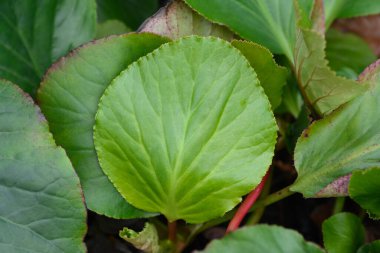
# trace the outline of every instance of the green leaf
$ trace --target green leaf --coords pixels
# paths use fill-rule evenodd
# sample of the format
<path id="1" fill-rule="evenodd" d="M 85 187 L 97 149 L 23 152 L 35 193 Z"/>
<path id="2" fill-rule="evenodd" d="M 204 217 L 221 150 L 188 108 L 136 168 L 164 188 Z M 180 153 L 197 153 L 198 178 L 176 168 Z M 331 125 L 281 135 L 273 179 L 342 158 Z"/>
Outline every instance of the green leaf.
<path id="1" fill-rule="evenodd" d="M 372 168 L 367 170 L 361 171 L 357 171 L 353 173 L 349 185 L 349 193 L 351 198 L 353 199 L 365 209 L 369 212 L 372 217 L 378 219 L 380 216 L 380 198 L 379 194 L 380 190 L 380 168 Z"/>
<path id="2" fill-rule="evenodd" d="M 359 247 L 364 244 L 365 235 L 365 231 L 360 219 L 356 215 L 349 213 L 339 213 L 324 221 L 322 226 L 323 234 L 323 239 L 325 247 L 329 253 L 356 253 Z"/>
<path id="3" fill-rule="evenodd" d="M 365 16 L 380 13 L 380 1 L 366 0 L 324 0 L 326 12 L 325 19 L 326 17 L 326 26 L 329 27 L 336 18 L 348 18 L 360 16 Z"/>
<path id="4" fill-rule="evenodd" d="M 81 180 L 87 206 L 91 210 L 115 218 L 125 218 L 140 217 L 144 214 L 127 203 L 116 190 L 103 173 L 98 163 L 93 142 L 93 127 L 95 123 L 95 116 L 99 99 L 110 82 L 115 77 L 130 64 L 142 56 L 153 50 L 168 40 L 159 36 L 150 34 L 132 34 L 121 36 L 117 36 L 90 43 L 76 50 L 68 57 L 61 60 L 49 70 L 39 90 L 38 97 L 41 107 L 49 122 L 53 134 L 58 144 L 65 148 Z"/>
<path id="5" fill-rule="evenodd" d="M 60 57 L 64 55 L 70 50 L 93 38 L 95 33 L 96 17 L 96 8 L 94 0 L 55 0 L 51 1 L 39 0 L 1 0 L 0 5 L 0 77 L 13 81 L 19 85 L 25 91 L 34 96 L 41 78 L 49 66 Z"/>
<path id="6" fill-rule="evenodd" d="M 299 28 L 297 32 L 297 39 L 294 54 L 294 64 L 295 74 L 302 94 L 308 107 L 314 109 L 316 115 L 325 116 L 343 104 L 351 100 L 364 92 L 366 89 L 365 87 L 352 80 L 337 76 L 335 72 L 328 67 L 328 63 L 325 57 L 325 41 L 324 36 L 313 30 Z"/>
<path id="7" fill-rule="evenodd" d="M 281 103 L 282 95 L 282 91 L 287 79 L 288 73 L 286 68 L 280 66 L 274 61 L 273 56 L 268 49 L 257 44 L 252 42 L 235 40 L 231 42 L 233 46 L 240 50 L 242 54 L 246 57 L 257 74 L 260 83 L 268 97 L 273 109 L 277 108 L 277 106 Z"/>
<path id="8" fill-rule="evenodd" d="M 219 252 L 238 253 L 246 252 L 255 253 L 261 253 L 265 252 L 276 253 L 323 253 L 323 251 L 315 244 L 305 241 L 301 235 L 295 231 L 277 226 L 261 225 L 255 225 L 257 226 L 245 227 L 231 233 L 219 240 L 214 240 L 201 252 L 206 253 L 221 253 Z"/>
<path id="9" fill-rule="evenodd" d="M 271 163 L 276 137 L 276 126 L 269 102 L 257 79 L 254 71 L 240 52 L 225 41 L 213 37 L 205 38 L 192 36 L 164 45 L 147 56 L 140 59 L 115 79 L 102 97 L 97 114 L 94 136 L 95 144 L 101 167 L 120 192 L 130 203 L 143 210 L 163 213 L 170 221 L 181 219 L 191 223 L 200 223 L 222 215 L 240 202 L 242 196 L 246 194 L 258 184 Z"/>
<path id="10" fill-rule="evenodd" d="M 379 167 L 380 145 L 380 115 L 377 108 L 380 106 L 380 93 L 379 62 L 377 62 L 366 69 L 360 77 L 361 82 L 369 83 L 370 89 L 362 95 L 351 101 L 324 118 L 312 124 L 303 134 L 299 139 L 295 151 L 295 166 L 298 173 L 298 177 L 291 189 L 302 193 L 307 197 L 311 197 L 315 196 L 324 197 L 342 195 L 347 195 L 347 185 L 350 173 L 356 170 L 361 170 L 370 168 Z M 331 187 L 327 191 L 322 189 L 330 184 Z M 333 182 L 339 178 L 340 181 Z"/>
<path id="11" fill-rule="evenodd" d="M 378 241 L 375 241 L 371 243 L 365 245 L 360 248 L 357 253 L 376 253 L 380 252 L 380 240 L 376 240 Z"/>
<path id="12" fill-rule="evenodd" d="M 128 27 L 122 22 L 118 20 L 108 20 L 106 21 L 98 24 L 97 27 L 96 39 L 98 39 L 106 37 L 112 35 L 118 35 L 130 32 L 132 30 Z"/>
<path id="13" fill-rule="evenodd" d="M 292 1 L 276 0 L 236 0 L 232 1 L 218 0 L 185 0 L 191 7 L 209 19 L 226 25 L 238 34 L 243 38 L 262 44 L 274 53 L 281 54 L 285 54 L 293 62 L 293 52 L 296 36 L 296 21 L 294 7 Z M 310 12 L 313 2 L 308 0 L 299 0 L 301 7 L 306 13 Z"/>
<path id="14" fill-rule="evenodd" d="M 354 34 L 346 33 L 333 29 L 330 29 L 327 33 L 326 38 L 327 42 L 326 53 L 327 58 L 329 62 L 329 66 L 335 71 L 340 72 L 347 68 L 352 69 L 356 74 L 356 76 L 362 72 L 365 68 L 377 59 L 374 53 L 367 43 L 362 39 Z"/>
<path id="15" fill-rule="evenodd" d="M 150 32 L 169 37 L 169 38 L 176 39 L 189 35 L 210 36 L 219 37 L 226 40 L 230 40 L 233 38 L 234 34 L 226 28 L 208 21 L 190 8 L 186 4 L 179 0 L 174 0 L 166 6 L 162 8 L 153 16 L 144 22 L 144 23 L 139 29 L 139 31 L 146 32 Z"/>
<path id="16" fill-rule="evenodd" d="M 121 21 L 125 23 L 127 27 L 129 27 L 135 30 L 140 26 L 143 21 L 154 13 L 158 8 L 158 0 L 96 0 L 97 6 L 98 18 L 101 23 L 109 19 L 116 19 Z"/>
<path id="17" fill-rule="evenodd" d="M 75 173 L 72 166 L 63 149 L 56 146 L 50 133 L 46 122 L 38 107 L 34 105 L 31 98 L 14 85 L 1 79 L 0 84 L 0 184 L 0 252 L 22 253 L 27 252 L 52 253 L 71 253 L 86 252 L 85 247 L 82 241 L 86 231 L 86 212 L 82 197 L 78 178 Z"/>
<path id="18" fill-rule="evenodd" d="M 140 232 L 135 232 L 135 231 L 131 229 L 125 228 L 119 233 L 120 237 L 133 245 L 138 249 L 144 252 L 151 253 L 157 253 L 160 251 L 159 240 L 158 234 L 156 229 L 153 225 L 149 223 L 145 223 L 145 225 L 142 231 Z"/>

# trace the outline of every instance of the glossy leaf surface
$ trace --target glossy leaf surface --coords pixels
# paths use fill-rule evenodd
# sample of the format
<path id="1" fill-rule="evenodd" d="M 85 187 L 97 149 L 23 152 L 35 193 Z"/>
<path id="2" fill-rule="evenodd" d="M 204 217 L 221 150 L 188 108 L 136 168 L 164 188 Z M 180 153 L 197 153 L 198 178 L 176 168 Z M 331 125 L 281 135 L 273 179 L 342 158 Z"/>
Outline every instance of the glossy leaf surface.
<path id="1" fill-rule="evenodd" d="M 225 41 L 214 38 L 202 38 L 193 36 L 166 44 L 134 63 L 125 71 L 115 79 L 102 97 L 97 114 L 94 137 L 97 152 L 102 168 L 119 191 L 130 203 L 144 210 L 163 213 L 170 221 L 183 219 L 191 223 L 199 223 L 222 215 L 240 202 L 242 197 L 258 184 L 270 165 L 273 154 L 277 128 L 270 108 L 270 104 L 262 88 L 259 84 L 255 73 L 241 53 Z"/>
<path id="2" fill-rule="evenodd" d="M 341 107 L 323 119 L 315 122 L 305 131 L 299 139 L 295 151 L 295 164 L 298 174 L 298 178 L 291 189 L 303 193 L 305 197 L 312 197 L 317 195 L 321 197 L 332 196 L 336 196 L 336 193 L 345 193 L 342 195 L 347 195 L 347 184 L 336 184 L 333 191 L 323 192 L 322 189 L 339 178 L 346 177 L 353 171 L 377 167 L 379 166 L 380 148 L 380 115 L 377 110 L 380 106 L 380 89 L 378 63 L 375 63 L 366 69 L 360 77 L 361 82 L 365 82 L 367 86 L 370 86 L 369 90 L 360 96 Z"/>
<path id="3" fill-rule="evenodd" d="M 112 80 L 116 76 L 130 64 L 142 56 L 168 41 L 160 36 L 149 34 L 132 34 L 128 35 L 117 36 L 90 43 L 76 50 L 68 57 L 61 60 L 51 68 L 45 78 L 39 91 L 38 97 L 42 110 L 48 119 L 51 130 L 58 144 L 65 148 L 81 180 L 88 209 L 115 218 L 126 218 L 137 217 L 145 215 L 127 203 L 120 195 L 106 177 L 99 166 L 93 143 L 93 128 L 95 121 L 95 115 L 101 95 Z"/>
<path id="4" fill-rule="evenodd" d="M 41 78 L 49 66 L 60 57 L 64 55 L 70 50 L 92 39 L 95 34 L 96 16 L 96 11 L 95 0 L 54 0 L 50 1 L 38 0 L 1 0 L 0 5 L 0 77 L 10 80 L 18 84 L 25 91 L 34 96 Z"/>
<path id="5" fill-rule="evenodd" d="M 245 252 L 256 253 L 270 252 L 271 253 L 324 253 L 317 245 L 305 241 L 301 235 L 295 231 L 276 226 L 261 225 L 257 225 L 253 227 L 245 227 L 231 233 L 219 240 L 214 240 L 201 252 L 206 253 L 218 253 L 222 252 L 237 253 Z"/>
<path id="6" fill-rule="evenodd" d="M 356 253 L 360 246 L 364 244 L 365 234 L 364 228 L 362 224 L 360 219 L 356 215 L 349 213 L 339 213 L 324 221 L 322 231 L 323 229 L 323 239 L 325 247 L 329 253 Z"/>
<path id="7" fill-rule="evenodd" d="M 177 39 L 182 37 L 191 35 L 210 36 L 220 37 L 226 40 L 231 40 L 234 35 L 232 32 L 225 27 L 210 22 L 194 11 L 183 2 L 180 0 L 176 0 L 171 2 L 166 6 L 162 8 L 153 16 L 144 22 L 144 23 L 139 29 L 139 31 L 146 32 L 150 32 L 165 36 L 173 39 Z"/>
<path id="8" fill-rule="evenodd" d="M 37 106 L 33 103 L 31 98 L 14 85 L 5 81 L 0 81 L 0 188 L 0 252 L 22 253 L 27 252 L 52 253 L 60 253 L 64 252 L 71 253 L 86 252 L 85 247 L 82 241 L 86 231 L 86 212 L 82 197 L 79 180 L 63 149 L 56 146 L 48 128 L 47 123 Z"/>
<path id="9" fill-rule="evenodd" d="M 358 203 L 365 209 L 370 213 L 371 217 L 376 218 L 380 218 L 380 194 L 379 196 L 380 188 L 380 168 L 373 168 L 367 170 L 361 171 L 357 171 L 353 173 L 349 184 L 349 191 L 350 197 Z"/>

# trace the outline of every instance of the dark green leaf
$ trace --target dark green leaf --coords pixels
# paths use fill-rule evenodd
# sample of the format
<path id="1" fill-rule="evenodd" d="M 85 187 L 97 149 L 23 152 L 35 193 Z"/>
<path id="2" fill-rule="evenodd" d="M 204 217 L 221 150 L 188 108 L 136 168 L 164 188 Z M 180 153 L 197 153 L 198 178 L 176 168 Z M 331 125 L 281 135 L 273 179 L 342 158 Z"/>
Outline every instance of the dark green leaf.
<path id="1" fill-rule="evenodd" d="M 41 78 L 49 66 L 60 57 L 64 55 L 70 50 L 92 39 L 95 34 L 96 16 L 96 11 L 95 0 L 54 0 L 50 1 L 40 0 L 1 0 L 0 6 L 0 77 L 8 79 L 15 82 L 25 91 L 34 96 Z"/>
<path id="2" fill-rule="evenodd" d="M 350 213 L 339 213 L 335 215 L 324 221 L 322 231 L 323 229 L 323 238 L 325 247 L 329 253 L 356 253 L 359 247 L 364 244 L 365 234 L 364 228 L 362 224 L 360 219 L 355 215 Z"/>
<path id="3" fill-rule="evenodd" d="M 375 241 L 371 243 L 365 245 L 360 248 L 357 253 L 379 253 L 380 251 L 380 240 L 376 240 L 378 241 Z"/>
<path id="4" fill-rule="evenodd" d="M 96 38 L 98 39 L 106 37 L 112 35 L 118 35 L 130 32 L 132 30 L 131 29 L 127 27 L 124 23 L 118 20 L 108 20 L 106 21 L 97 25 L 97 29 Z"/>
<path id="5" fill-rule="evenodd" d="M 164 45 L 147 56 L 141 58 L 115 79 L 102 97 L 97 114 L 94 136 L 98 156 L 102 168 L 123 196 L 133 205 L 147 211 L 163 213 L 170 221 L 183 219 L 191 223 L 199 223 L 222 215 L 240 202 L 242 196 L 246 194 L 258 184 L 270 165 L 273 154 L 277 127 L 267 98 L 257 79 L 255 72 L 240 52 L 224 40 L 192 36 Z"/>
<path id="6" fill-rule="evenodd" d="M 38 95 L 42 110 L 47 118 L 57 143 L 65 148 L 81 180 L 88 209 L 115 218 L 125 218 L 138 217 L 144 214 L 128 204 L 120 195 L 109 181 L 100 168 L 97 159 L 92 138 L 96 112 L 99 99 L 108 85 L 120 72 L 137 59 L 155 49 L 168 40 L 156 35 L 146 34 L 132 34 L 95 41 L 75 51 L 67 58 L 62 59 L 50 69 L 43 82 Z"/>
<path id="7" fill-rule="evenodd" d="M 50 253 L 60 253 L 64 252 L 71 253 L 86 252 L 85 247 L 82 241 L 86 231 L 86 212 L 82 197 L 79 180 L 63 149 L 56 146 L 50 133 L 46 122 L 38 107 L 34 105 L 31 98 L 14 85 L 5 81 L 0 81 L 0 212 L 0 252 L 9 253 L 23 253 L 27 252 Z"/>
<path id="8" fill-rule="evenodd" d="M 245 252 L 254 253 L 323 253 L 323 250 L 313 243 L 306 242 L 302 236 L 295 231 L 276 226 L 260 225 L 250 227 L 245 227 L 229 234 L 222 239 L 213 241 L 201 252 L 206 253 L 219 253 L 223 252 L 234 253 L 241 253 Z"/>

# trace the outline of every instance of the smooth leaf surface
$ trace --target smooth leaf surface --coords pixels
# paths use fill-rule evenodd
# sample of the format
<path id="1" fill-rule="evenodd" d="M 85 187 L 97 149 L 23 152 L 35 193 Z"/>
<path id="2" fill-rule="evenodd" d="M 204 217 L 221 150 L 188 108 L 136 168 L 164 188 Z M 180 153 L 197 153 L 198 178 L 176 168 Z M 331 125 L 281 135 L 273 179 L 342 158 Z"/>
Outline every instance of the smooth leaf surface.
<path id="1" fill-rule="evenodd" d="M 231 42 L 233 46 L 240 50 L 242 54 L 246 57 L 257 74 L 260 83 L 268 97 L 271 103 L 273 111 L 281 103 L 282 95 L 283 88 L 286 83 L 288 73 L 287 69 L 278 65 L 273 58 L 273 56 L 268 49 L 255 43 L 250 42 L 246 41 L 235 40 Z"/>
<path id="2" fill-rule="evenodd" d="M 276 253 L 324 253 L 317 245 L 305 241 L 302 235 L 293 230 L 283 228 L 278 226 L 257 225 L 252 227 L 245 227 L 238 230 L 227 235 L 221 239 L 212 241 L 202 252 L 205 253 L 221 253 L 219 252 L 238 253 L 246 252 L 255 253 L 261 253 L 265 252 Z"/>
<path id="3" fill-rule="evenodd" d="M 352 69 L 356 73 L 356 77 L 369 65 L 374 62 L 377 58 L 373 51 L 365 41 L 356 35 L 349 33 L 345 33 L 334 29 L 330 29 L 326 35 L 327 44 L 326 49 L 326 56 L 330 67 L 334 70 L 338 72 L 343 72 L 347 68 Z"/>
<path id="4" fill-rule="evenodd" d="M 259 0 L 235 0 L 231 1 L 217 0 L 185 0 L 186 3 L 210 20 L 227 25 L 231 29 L 245 39 L 251 40 L 267 47 L 271 52 L 279 54 L 285 54 L 292 62 L 293 58 L 293 50 L 296 36 L 296 21 L 293 1 L 275 0 L 269 0 L 265 1 Z M 299 0 L 300 6 L 305 13 L 309 13 L 312 7 L 312 1 L 306 0 Z"/>
<path id="5" fill-rule="evenodd" d="M 339 178 L 344 179 L 353 171 L 379 167 L 380 158 L 380 130 L 378 126 L 380 123 L 380 115 L 377 110 L 380 106 L 379 64 L 377 62 L 366 69 L 360 76 L 360 81 L 366 83 L 370 88 L 367 92 L 346 104 L 321 120 L 317 121 L 304 131 L 297 143 L 295 151 L 295 166 L 298 173 L 298 177 L 291 190 L 303 193 L 305 197 L 312 197 L 317 195 L 321 197 L 341 195 L 347 195 L 347 180 L 337 184 L 332 184 L 332 189 L 326 192 L 322 191 L 324 187 L 332 183 Z"/>
<path id="6" fill-rule="evenodd" d="M 222 215 L 240 202 L 243 195 L 247 193 L 258 184 L 270 165 L 273 154 L 277 128 L 270 108 L 270 104 L 252 68 L 240 52 L 225 41 L 214 38 L 204 38 L 192 36 L 164 45 L 147 56 L 140 59 L 115 79 L 102 97 L 97 114 L 94 136 L 95 145 L 101 166 L 119 191 L 130 203 L 144 210 L 163 213 L 170 221 L 183 219 L 191 223 L 199 223 Z"/>
<path id="7" fill-rule="evenodd" d="M 327 27 L 337 18 L 348 18 L 360 16 L 365 16 L 380 13 L 380 1 L 366 0 L 324 0 L 326 13 L 325 17 L 326 19 L 326 23 Z"/>
<path id="8" fill-rule="evenodd" d="M 324 245 L 328 252 L 329 253 L 356 253 L 360 246 L 364 244 L 365 235 L 365 231 L 360 219 L 356 215 L 349 213 L 339 213 L 324 221 L 322 229 L 323 231 L 323 237 Z"/>
<path id="9" fill-rule="evenodd" d="M 139 31 L 146 32 L 150 32 L 168 37 L 172 39 L 177 39 L 182 37 L 191 35 L 208 36 L 215 36 L 227 40 L 231 40 L 235 34 L 225 27 L 210 22 L 194 11 L 180 0 L 174 0 L 166 6 L 162 8 L 153 16 L 144 22 L 144 23 L 139 29 Z"/>
<path id="10" fill-rule="evenodd" d="M 365 245 L 360 248 L 357 253 L 376 253 L 380 252 L 380 240 L 376 240 L 378 241 L 375 241 L 371 243 Z"/>
<path id="11" fill-rule="evenodd" d="M 85 247 L 82 241 L 86 231 L 86 212 L 78 178 L 63 149 L 56 146 L 48 128 L 47 123 L 37 106 L 33 103 L 31 98 L 14 85 L 5 81 L 0 81 L 0 188 L 0 252 L 22 253 L 27 252 L 52 253 L 71 253 L 86 252 Z"/>
<path id="12" fill-rule="evenodd" d="M 113 35 L 119 35 L 131 32 L 131 29 L 128 27 L 121 21 L 114 19 L 116 20 L 108 20 L 102 23 L 98 23 L 97 27 L 96 38 L 97 39 L 98 39 L 106 37 Z"/>
<path id="13" fill-rule="evenodd" d="M 380 198 L 379 194 L 380 190 L 380 168 L 373 168 L 367 170 L 361 171 L 357 171 L 353 173 L 349 184 L 349 191 L 350 197 L 360 204 L 363 208 L 367 210 L 373 218 L 380 218 Z"/>
<path id="14" fill-rule="evenodd" d="M 95 34 L 96 16 L 96 11 L 95 0 L 54 0 L 50 1 L 38 0 L 1 0 L 0 5 L 0 77 L 10 80 L 18 84 L 25 91 L 34 96 L 41 78 L 49 66 L 60 57 L 64 55 L 70 50 L 92 39 Z"/>
<path id="15" fill-rule="evenodd" d="M 152 15 L 158 8 L 158 0 L 96 0 L 97 6 L 98 18 L 101 23 L 109 19 L 115 19 L 123 21 L 127 26 L 134 30 L 138 28 L 142 23 L 145 19 Z"/>
<path id="16" fill-rule="evenodd" d="M 48 119 L 51 130 L 58 144 L 65 148 L 81 180 L 88 209 L 115 218 L 128 218 L 137 217 L 145 215 L 127 203 L 116 190 L 103 173 L 98 163 L 93 142 L 93 128 L 95 121 L 95 116 L 99 100 L 104 91 L 111 81 L 115 77 L 130 64 L 142 56 L 153 50 L 168 40 L 159 36 L 150 34 L 131 34 L 120 36 L 116 36 L 90 43 L 76 50 L 68 57 L 61 60 L 50 69 L 44 80 L 38 93 L 38 97 L 42 110 Z"/>

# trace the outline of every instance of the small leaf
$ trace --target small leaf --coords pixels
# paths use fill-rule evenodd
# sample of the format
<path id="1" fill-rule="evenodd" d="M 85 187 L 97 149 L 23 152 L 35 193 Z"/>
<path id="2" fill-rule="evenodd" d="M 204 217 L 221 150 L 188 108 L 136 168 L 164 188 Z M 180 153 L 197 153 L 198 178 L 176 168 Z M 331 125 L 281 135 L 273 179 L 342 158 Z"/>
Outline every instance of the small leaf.
<path id="1" fill-rule="evenodd" d="M 242 54 L 246 57 L 257 74 L 260 83 L 268 97 L 274 110 L 281 102 L 283 88 L 286 83 L 286 81 L 288 74 L 287 69 L 276 64 L 274 60 L 272 55 L 269 50 L 255 43 L 250 42 L 246 41 L 241 41 L 235 40 L 231 42 L 233 46 L 240 50 Z"/>
<path id="2" fill-rule="evenodd" d="M 372 217 L 378 219 L 380 216 L 380 198 L 379 194 L 380 190 L 380 168 L 372 168 L 367 170 L 354 172 L 351 178 L 349 185 L 349 193 L 351 198 L 353 199 L 365 209 L 369 212 Z"/>
<path id="3" fill-rule="evenodd" d="M 140 232 L 136 232 L 133 230 L 126 228 L 125 228 L 119 233 L 120 237 L 133 245 L 138 249 L 144 252 L 151 253 L 156 253 L 160 252 L 159 239 L 158 234 L 156 229 L 153 225 L 149 223 L 145 223 L 145 225 L 142 231 Z"/>
<path id="4" fill-rule="evenodd" d="M 96 16 L 96 11 L 95 0 L 58 0 L 54 1 L 36 0 L 32 1 L 16 0 L 1 0 L 0 5 L 0 77 L 10 80 L 18 84 L 25 91 L 34 96 L 43 75 L 49 66 L 60 57 L 64 55 L 70 50 L 92 39 L 95 34 Z"/>
<path id="5" fill-rule="evenodd" d="M 138 28 L 144 20 L 153 14 L 157 10 L 158 6 L 158 0 L 100 0 L 96 0 L 97 6 L 98 18 L 100 22 L 104 22 L 109 19 L 113 20 L 116 19 L 121 21 L 125 23 L 127 27 L 129 27 L 134 30 Z"/>
<path id="6" fill-rule="evenodd" d="M 255 253 L 262 253 L 266 252 L 275 253 L 323 253 L 323 250 L 313 243 L 307 242 L 304 239 L 300 234 L 295 231 L 277 226 L 259 225 L 251 227 L 245 227 L 229 234 L 222 239 L 213 241 L 201 252 L 206 253 L 221 253 L 219 252 L 238 253 L 246 252 Z"/>
<path id="7" fill-rule="evenodd" d="M 376 240 L 378 241 L 375 241 L 371 243 L 365 245 L 360 248 L 357 253 L 376 253 L 380 252 L 380 240 Z"/>
<path id="8" fill-rule="evenodd" d="M 267 98 L 248 62 L 238 50 L 225 41 L 219 39 L 191 36 L 165 45 L 134 63 L 117 77 L 106 91 L 101 100 L 97 114 L 94 135 L 95 145 L 102 169 L 126 199 L 135 206 L 147 211 L 163 213 L 170 221 L 181 219 L 191 223 L 200 223 L 219 216 L 230 210 L 240 202 L 242 196 L 246 194 L 258 184 L 271 163 L 275 144 L 277 127 Z"/>
<path id="9" fill-rule="evenodd" d="M 131 29 L 127 27 L 124 23 L 118 20 L 108 20 L 106 21 L 98 24 L 97 27 L 96 39 L 98 39 L 110 36 L 111 35 L 118 35 L 130 32 L 132 30 Z"/>
<path id="10" fill-rule="evenodd" d="M 353 70 L 356 74 L 356 77 L 369 65 L 373 62 L 376 61 L 376 57 L 372 50 L 366 42 L 359 37 L 353 34 L 348 33 L 344 33 L 338 30 L 330 29 L 327 33 L 326 37 L 327 43 L 326 52 L 327 58 L 329 62 L 329 66 L 336 71 L 339 72 L 343 71 L 348 68 Z"/>
<path id="11" fill-rule="evenodd" d="M 144 24 L 138 30 L 142 32 L 150 32 L 165 36 L 173 39 L 177 39 L 188 35 L 211 36 L 219 37 L 226 40 L 230 40 L 233 38 L 234 34 L 225 27 L 212 23 L 207 20 L 191 9 L 186 4 L 179 0 L 172 1 L 166 6 L 162 8 L 153 16 L 144 22 Z"/>
<path id="12" fill-rule="evenodd" d="M 61 59 L 58 63 L 51 67 L 41 85 L 38 96 L 41 107 L 49 122 L 53 134 L 58 144 L 65 148 L 81 180 L 87 205 L 90 210 L 115 218 L 127 218 L 140 217 L 146 215 L 130 205 L 123 199 L 106 177 L 99 166 L 93 143 L 93 128 L 99 99 L 108 85 L 120 72 L 137 59 L 153 50 L 168 40 L 159 36 L 150 34 L 131 34 L 120 36 L 116 36 L 90 43 L 74 51 L 69 57 Z"/>
<path id="13" fill-rule="evenodd" d="M 323 188 L 332 183 L 339 178 L 349 175 L 353 171 L 379 167 L 380 147 L 380 115 L 377 108 L 380 108 L 380 92 L 379 61 L 364 70 L 360 77 L 361 82 L 365 82 L 370 88 L 367 92 L 341 107 L 323 119 L 316 122 L 304 131 L 303 135 L 299 139 L 295 151 L 295 166 L 298 173 L 298 177 L 291 190 L 303 193 L 305 197 L 311 197 L 315 196 L 324 197 L 339 195 L 343 192 L 347 196 L 347 184 L 340 184 L 344 189 L 337 188 L 333 191 L 324 192 Z"/>
<path id="14" fill-rule="evenodd" d="M 85 246 L 83 242 L 83 238 L 86 232 L 86 212 L 82 197 L 79 180 L 63 149 L 56 146 L 50 133 L 46 122 L 38 107 L 34 105 L 31 98 L 14 85 L 1 79 L 0 84 L 0 184 L 0 252 L 22 253 L 27 252 L 52 253 L 60 253 L 64 252 L 71 253 L 85 252 Z"/>
<path id="15" fill-rule="evenodd" d="M 323 229 L 323 238 L 325 247 L 329 253 L 356 253 L 359 247 L 364 244 L 365 235 L 365 231 L 360 219 L 357 216 L 350 213 L 339 213 L 335 215 L 324 221 L 322 231 Z"/>

